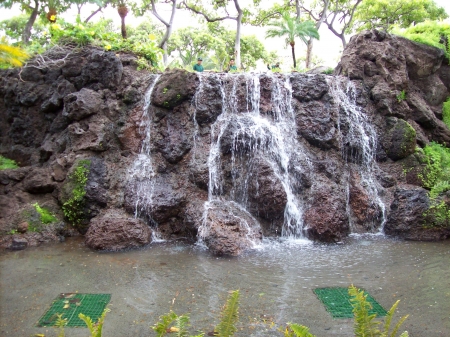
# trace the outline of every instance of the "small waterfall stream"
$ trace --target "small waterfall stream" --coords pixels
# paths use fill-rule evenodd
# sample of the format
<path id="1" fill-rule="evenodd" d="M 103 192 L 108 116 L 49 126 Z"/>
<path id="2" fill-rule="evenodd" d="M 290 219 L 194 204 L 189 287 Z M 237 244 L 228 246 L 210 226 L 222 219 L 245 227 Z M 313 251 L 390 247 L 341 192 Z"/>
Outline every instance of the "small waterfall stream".
<path id="1" fill-rule="evenodd" d="M 372 205 L 379 210 L 379 215 L 373 219 L 371 226 L 372 230 L 377 229 L 381 232 L 386 220 L 386 209 L 379 192 L 380 188 L 375 175 L 378 168 L 376 163 L 377 135 L 373 125 L 368 119 L 368 117 L 356 103 L 357 95 L 355 86 L 349 79 L 342 77 L 334 77 L 330 87 L 334 98 L 337 102 L 340 108 L 340 112 L 338 122 L 338 127 L 340 132 L 342 149 L 341 154 L 346 163 L 347 189 L 347 210 L 349 218 L 351 230 L 355 229 L 352 221 L 351 210 L 349 203 L 350 195 L 350 179 L 349 174 L 353 166 L 359 174 L 361 180 L 361 184 L 369 195 Z"/>
<path id="2" fill-rule="evenodd" d="M 134 182 L 134 186 L 136 198 L 135 205 L 135 218 L 139 217 L 143 214 L 150 214 L 149 210 L 151 209 L 153 195 L 154 181 L 155 174 L 152 163 L 151 150 L 151 127 L 152 117 L 150 112 L 151 100 L 151 96 L 154 88 L 158 80 L 161 75 L 156 75 L 149 86 L 145 94 L 141 120 L 139 126 L 139 133 L 144 136 L 141 145 L 140 151 L 132 166 L 129 171 L 129 181 Z M 156 241 L 160 240 L 158 233 L 154 229 L 153 234 L 153 240 Z M 155 224 L 151 217 L 149 221 Z"/>

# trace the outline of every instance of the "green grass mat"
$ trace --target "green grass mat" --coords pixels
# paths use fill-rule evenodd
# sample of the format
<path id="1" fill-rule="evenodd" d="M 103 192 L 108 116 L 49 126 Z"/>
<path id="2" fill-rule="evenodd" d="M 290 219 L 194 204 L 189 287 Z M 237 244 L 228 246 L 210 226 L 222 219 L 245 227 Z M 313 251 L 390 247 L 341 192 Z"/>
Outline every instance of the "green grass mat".
<path id="1" fill-rule="evenodd" d="M 324 305 L 327 311 L 331 314 L 333 318 L 353 318 L 353 308 L 350 301 L 351 296 L 348 293 L 348 288 L 334 287 L 330 288 L 317 288 L 313 290 L 313 291 L 319 299 Z M 386 316 L 387 312 L 374 298 L 365 291 L 364 292 L 367 296 L 367 301 L 372 305 L 372 309 L 368 312 L 371 314 L 377 314 L 377 316 Z"/>
<path id="2" fill-rule="evenodd" d="M 58 314 L 62 314 L 63 319 L 67 318 L 67 327 L 86 327 L 86 324 L 77 316 L 81 313 L 91 318 L 96 323 L 110 300 L 111 296 L 110 294 L 89 294 L 67 293 L 62 293 L 53 302 L 50 308 L 40 319 L 36 325 L 40 327 L 54 326 L 58 317 Z"/>

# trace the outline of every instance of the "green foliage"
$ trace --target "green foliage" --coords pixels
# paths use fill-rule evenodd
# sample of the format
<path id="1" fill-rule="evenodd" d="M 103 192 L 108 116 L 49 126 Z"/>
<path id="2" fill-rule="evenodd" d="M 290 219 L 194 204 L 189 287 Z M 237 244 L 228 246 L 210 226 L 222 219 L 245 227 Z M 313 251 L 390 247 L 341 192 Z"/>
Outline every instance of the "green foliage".
<path id="1" fill-rule="evenodd" d="M 231 292 L 223 309 L 221 313 L 221 320 L 215 328 L 216 335 L 220 337 L 228 337 L 233 336 L 236 331 L 236 324 L 238 320 L 239 295 L 239 289 Z"/>
<path id="2" fill-rule="evenodd" d="M 286 328 L 283 332 L 285 337 L 295 337 L 293 336 L 300 337 L 315 337 L 314 335 L 309 332 L 309 328 L 305 326 L 293 323 L 288 323 L 287 327 Z"/>
<path id="3" fill-rule="evenodd" d="M 400 103 L 406 99 L 406 92 L 407 91 L 403 90 L 396 96 L 398 102 Z"/>
<path id="4" fill-rule="evenodd" d="M 64 328 L 67 324 L 67 318 L 63 319 L 62 318 L 62 314 L 57 314 L 58 317 L 56 321 L 55 326 L 58 330 L 58 337 L 65 337 L 65 332 Z"/>
<path id="5" fill-rule="evenodd" d="M 447 126 L 450 130 L 450 98 L 448 98 L 446 102 L 443 103 L 443 121 Z"/>
<path id="6" fill-rule="evenodd" d="M 445 53 L 447 58 L 450 59 L 450 44 L 447 42 L 450 41 L 450 24 L 441 22 L 430 21 L 426 21 L 418 24 L 414 26 L 410 27 L 405 30 L 394 30 L 394 34 L 396 34 L 417 42 L 428 45 L 436 47 L 442 49 Z"/>
<path id="7" fill-rule="evenodd" d="M 10 169 L 14 169 L 19 167 L 18 166 L 14 160 L 6 158 L 0 155 L 0 170 Z"/>
<path id="8" fill-rule="evenodd" d="M 367 300 L 367 296 L 363 291 L 358 289 L 352 285 L 349 289 L 349 295 L 353 297 L 350 300 L 353 307 L 354 319 L 354 332 L 356 337 L 366 337 L 379 336 L 380 332 L 377 327 L 381 323 L 373 320 L 378 316 L 375 314 L 370 315 L 369 312 L 372 306 Z"/>
<path id="9" fill-rule="evenodd" d="M 405 320 L 407 319 L 408 315 L 401 318 L 396 325 L 391 333 L 389 333 L 390 328 L 393 316 L 398 305 L 399 301 L 394 304 L 388 312 L 384 323 L 384 327 L 379 331 L 378 326 L 382 323 L 375 320 L 376 314 L 369 315 L 369 311 L 372 305 L 367 300 L 367 295 L 361 290 L 352 285 L 349 288 L 349 295 L 353 297 L 350 300 L 353 306 L 354 320 L 354 329 L 355 337 L 396 337 L 398 330 Z M 400 337 L 404 337 L 409 334 L 405 331 Z"/>
<path id="10" fill-rule="evenodd" d="M 409 27 L 413 24 L 417 24 L 426 20 L 438 20 L 447 18 L 448 16 L 443 7 L 438 7 L 433 0 L 364 0 L 357 8 L 355 13 L 354 30 L 359 31 L 367 29 L 378 29 L 388 31 L 392 30 L 395 24 L 403 29 Z"/>
<path id="11" fill-rule="evenodd" d="M 86 193 L 85 188 L 88 178 L 90 167 L 90 160 L 80 160 L 76 167 L 74 171 L 68 178 L 68 182 L 71 187 L 72 185 L 71 195 L 69 199 L 63 203 L 62 207 L 64 214 L 72 224 L 76 225 L 80 225 L 84 217 L 84 213 L 83 209 L 85 202 L 85 195 Z"/>
<path id="12" fill-rule="evenodd" d="M 107 308 L 103 311 L 103 312 L 97 323 L 95 325 L 91 318 L 81 313 L 77 316 L 85 322 L 90 332 L 91 336 L 92 337 L 102 337 L 102 331 L 104 323 L 105 317 L 106 319 L 106 314 L 111 310 Z"/>
<path id="13" fill-rule="evenodd" d="M 450 190 L 450 149 L 443 146 L 437 143 L 432 142 L 423 149 L 425 167 L 419 177 L 422 181 L 424 187 L 430 190 L 429 194 L 430 200 L 430 208 L 423 214 L 425 221 L 424 226 L 427 228 L 431 228 L 435 227 L 440 228 L 446 228 L 450 227 L 450 206 L 443 200 L 444 196 L 444 193 Z"/>
<path id="14" fill-rule="evenodd" d="M 178 317 L 175 312 L 171 311 L 168 314 L 160 316 L 160 317 L 159 321 L 151 328 L 156 332 L 157 336 L 157 337 L 161 337 L 165 335 L 170 329 L 170 326 L 177 318 Z"/>
<path id="15" fill-rule="evenodd" d="M 33 204 L 33 205 L 35 209 L 39 214 L 40 216 L 40 220 L 42 224 L 49 224 L 58 221 L 58 219 L 52 214 L 51 214 L 49 210 L 45 208 L 41 208 L 38 203 Z"/>

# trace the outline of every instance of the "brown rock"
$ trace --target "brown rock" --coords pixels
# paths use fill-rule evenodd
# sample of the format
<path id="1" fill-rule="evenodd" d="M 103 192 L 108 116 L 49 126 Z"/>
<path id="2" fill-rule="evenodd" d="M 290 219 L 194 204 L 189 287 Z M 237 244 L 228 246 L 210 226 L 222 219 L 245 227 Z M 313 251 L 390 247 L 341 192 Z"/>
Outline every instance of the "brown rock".
<path id="1" fill-rule="evenodd" d="M 261 231 L 258 222 L 248 213 L 233 202 L 222 202 L 217 201 L 209 204 L 206 217 L 206 228 L 199 233 L 203 238 L 204 242 L 212 253 L 218 255 L 227 255 L 236 256 L 253 246 L 253 242 L 261 240 Z"/>
<path id="2" fill-rule="evenodd" d="M 24 181 L 24 188 L 27 192 L 35 194 L 50 193 L 54 190 L 56 186 L 54 181 L 52 180 L 50 171 L 47 169 L 35 169 L 27 175 Z"/>
<path id="3" fill-rule="evenodd" d="M 151 240 L 151 229 L 142 220 L 131 218 L 122 218 L 98 217 L 91 220 L 91 224 L 85 236 L 86 238 L 86 245 L 91 248 L 97 250 L 105 250 L 114 251 L 133 248 L 137 248 L 148 244 Z"/>
<path id="4" fill-rule="evenodd" d="M 27 232 L 29 224 L 27 223 L 29 222 L 22 222 L 17 226 L 17 230 L 19 233 L 23 233 Z"/>

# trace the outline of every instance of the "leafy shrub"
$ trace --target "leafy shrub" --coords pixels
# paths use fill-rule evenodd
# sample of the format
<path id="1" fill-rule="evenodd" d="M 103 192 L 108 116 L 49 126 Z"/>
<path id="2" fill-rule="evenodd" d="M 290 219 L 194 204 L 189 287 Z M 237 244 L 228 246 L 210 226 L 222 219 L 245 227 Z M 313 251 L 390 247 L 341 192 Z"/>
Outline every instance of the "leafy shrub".
<path id="1" fill-rule="evenodd" d="M 69 199 L 63 203 L 62 208 L 65 216 L 72 224 L 76 225 L 80 225 L 84 218 L 84 214 L 83 207 L 84 209 L 86 191 L 85 189 L 88 178 L 90 167 L 90 160 L 81 160 L 77 165 L 73 173 L 69 176 L 68 180 L 68 184 L 72 186 L 71 195 Z"/>
<path id="2" fill-rule="evenodd" d="M 393 32 L 398 35 L 399 35 L 414 41 L 424 44 L 436 47 L 441 49 L 445 52 L 447 59 L 450 59 L 450 44 L 448 43 L 450 40 L 450 24 L 441 22 L 431 21 L 425 21 L 427 22 L 418 23 L 417 25 L 410 27 L 405 30 L 397 30 Z"/>
<path id="3" fill-rule="evenodd" d="M 14 160 L 6 158 L 0 155 L 0 170 L 10 169 L 14 169 L 19 167 L 18 166 Z"/>
<path id="4" fill-rule="evenodd" d="M 425 227 L 450 227 L 450 208 L 442 199 L 442 194 L 450 190 L 450 149 L 434 142 L 432 142 L 423 149 L 425 165 L 425 167 L 421 175 L 419 175 L 425 188 L 429 189 L 430 205 L 429 209 L 424 213 L 425 221 Z"/>
<path id="5" fill-rule="evenodd" d="M 90 332 L 91 336 L 92 337 L 102 337 L 102 333 L 105 317 L 106 319 L 106 314 L 111 310 L 107 308 L 103 311 L 103 312 L 97 323 L 95 325 L 94 323 L 90 317 L 85 315 L 81 313 L 77 316 L 85 322 Z"/>
<path id="6" fill-rule="evenodd" d="M 50 25 L 49 44 L 84 46 L 91 45 L 102 47 L 106 50 L 128 52 L 133 53 L 147 61 L 151 67 L 156 67 L 162 56 L 162 50 L 156 44 L 154 36 L 150 34 L 145 37 L 138 35 L 134 35 L 127 39 L 123 39 L 120 34 L 112 31 L 111 21 L 106 20 L 102 20 L 96 23 L 82 23 L 78 17 L 76 23 L 73 24 L 60 20 L 56 23 Z M 143 68 L 141 60 L 141 68 Z"/>

